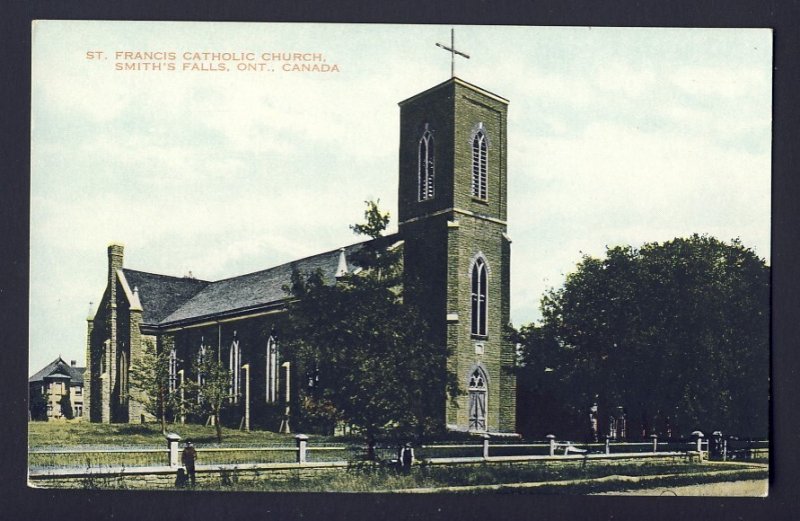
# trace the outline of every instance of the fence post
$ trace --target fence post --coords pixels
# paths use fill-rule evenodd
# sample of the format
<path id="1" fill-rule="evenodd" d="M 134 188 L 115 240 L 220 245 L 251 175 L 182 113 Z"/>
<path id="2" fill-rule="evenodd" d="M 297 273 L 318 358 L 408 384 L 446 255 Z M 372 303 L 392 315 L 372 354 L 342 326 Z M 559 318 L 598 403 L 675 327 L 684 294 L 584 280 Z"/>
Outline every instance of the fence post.
<path id="1" fill-rule="evenodd" d="M 554 457 L 555 453 L 555 446 L 556 448 L 555 436 L 551 434 L 549 434 L 545 437 L 549 440 L 549 455 Z"/>
<path id="2" fill-rule="evenodd" d="M 652 443 L 653 451 L 655 454 L 658 450 L 658 436 L 656 433 L 652 433 L 650 437 L 652 438 Z"/>
<path id="3" fill-rule="evenodd" d="M 692 432 L 692 435 L 696 437 L 696 451 L 698 452 L 700 460 L 702 461 L 703 457 L 702 444 L 702 439 L 704 436 L 702 432 L 698 430 Z"/>
<path id="4" fill-rule="evenodd" d="M 605 441 L 605 454 L 610 454 L 610 436 L 606 436 Z"/>
<path id="5" fill-rule="evenodd" d="M 178 445 L 181 438 L 178 434 L 174 433 L 167 433 L 165 436 L 167 440 L 169 453 L 169 467 L 178 467 Z"/>
<path id="6" fill-rule="evenodd" d="M 483 441 L 483 458 L 488 460 L 489 456 L 489 445 L 490 435 L 488 434 L 484 434 L 482 435 Z"/>
<path id="7" fill-rule="evenodd" d="M 303 434 L 299 434 L 295 436 L 297 447 L 297 463 L 306 463 L 307 444 L 308 436 Z"/>

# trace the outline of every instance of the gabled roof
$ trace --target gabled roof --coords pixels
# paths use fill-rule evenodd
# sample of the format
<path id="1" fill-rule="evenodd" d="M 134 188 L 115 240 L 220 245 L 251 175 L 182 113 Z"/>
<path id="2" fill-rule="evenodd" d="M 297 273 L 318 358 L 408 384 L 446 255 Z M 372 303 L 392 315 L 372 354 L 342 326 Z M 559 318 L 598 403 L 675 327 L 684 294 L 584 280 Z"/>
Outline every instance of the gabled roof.
<path id="1" fill-rule="evenodd" d="M 460 85 L 507 105 L 509 104 L 509 100 L 492 92 L 465 81 L 457 77 L 451 77 L 443 82 L 410 97 L 398 103 L 401 106 L 425 96 L 432 92 L 452 84 L 455 85 Z"/>
<path id="2" fill-rule="evenodd" d="M 143 310 L 142 320 L 144 324 L 153 325 L 157 324 L 208 285 L 208 281 L 184 277 L 175 277 L 127 269 L 122 269 L 131 290 L 138 289 L 139 299 L 142 304 Z"/>
<path id="3" fill-rule="evenodd" d="M 29 378 L 29 383 L 40 382 L 49 377 L 58 377 L 60 376 L 69 377 L 71 385 L 83 385 L 83 376 L 85 371 L 85 367 L 73 367 L 68 364 L 60 357 L 59 357 Z"/>
<path id="4" fill-rule="evenodd" d="M 288 295 L 283 288 L 290 285 L 292 272 L 295 270 L 307 274 L 320 270 L 326 283 L 335 283 L 342 248 L 333 250 L 257 272 L 209 283 L 171 313 L 160 321 L 160 325 L 168 325 L 231 313 L 265 306 L 285 300 Z M 351 262 L 352 255 L 369 243 L 385 247 L 397 241 L 399 236 L 395 234 L 370 241 L 361 242 L 344 247 L 348 270 L 352 271 L 357 267 Z M 140 286 L 139 291 L 143 307 L 147 314 L 148 304 Z"/>

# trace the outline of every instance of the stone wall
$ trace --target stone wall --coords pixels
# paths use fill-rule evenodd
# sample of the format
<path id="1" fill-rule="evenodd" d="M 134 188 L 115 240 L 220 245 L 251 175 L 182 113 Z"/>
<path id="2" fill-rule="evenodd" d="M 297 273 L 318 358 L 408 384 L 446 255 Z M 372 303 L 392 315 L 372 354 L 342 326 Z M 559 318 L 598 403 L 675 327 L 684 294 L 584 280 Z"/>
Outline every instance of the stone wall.
<path id="1" fill-rule="evenodd" d="M 456 82 L 454 89 L 455 132 L 454 137 L 454 207 L 505 221 L 507 217 L 507 165 L 506 154 L 507 104 L 480 90 Z M 485 201 L 472 197 L 472 139 L 479 124 L 483 124 L 484 131 L 489 140 L 487 154 L 487 197 Z"/>
<path id="2" fill-rule="evenodd" d="M 159 338 L 159 349 L 168 350 L 175 346 L 178 362 L 177 371 L 184 370 L 185 379 L 195 380 L 194 365 L 201 344 L 210 347 L 226 368 L 230 369 L 230 351 L 234 338 L 238 343 L 241 354 L 241 364 L 250 364 L 250 404 L 251 428 L 261 427 L 271 430 L 278 430 L 280 419 L 276 420 L 274 412 L 275 404 L 267 402 L 266 375 L 266 354 L 267 342 L 274 329 L 279 336 L 285 314 L 281 310 L 270 314 L 222 323 L 213 323 L 198 327 L 189 327 L 164 333 Z M 244 401 L 245 383 L 242 379 L 238 403 L 226 408 L 224 420 L 230 426 L 237 428 L 244 413 Z M 283 402 L 285 384 L 285 374 L 279 363 L 278 392 L 278 402 Z M 296 364 L 292 363 L 294 386 L 305 380 L 298 377 Z M 280 354 L 282 361 L 293 354 L 284 352 Z M 205 421 L 199 418 L 189 418 L 194 421 Z M 281 351 L 280 338 L 277 349 Z"/>
<path id="3" fill-rule="evenodd" d="M 454 112 L 453 108 L 454 88 L 452 83 L 436 87 L 400 104 L 400 132 L 398 198 L 398 220 L 402 222 L 449 208 L 453 206 L 453 197 L 454 143 L 452 137 L 454 133 Z M 434 196 L 424 201 L 419 201 L 418 186 L 418 159 L 419 141 L 427 127 L 434 137 L 435 164 L 434 169 Z"/>
<path id="4" fill-rule="evenodd" d="M 131 331 L 130 356 L 129 363 L 130 367 L 134 367 L 140 363 L 144 355 L 145 342 L 152 342 L 155 347 L 157 342 L 157 337 L 152 335 L 143 335 L 140 333 L 141 315 L 141 311 L 132 312 L 130 324 Z M 128 402 L 128 423 L 139 423 L 143 420 L 147 422 L 155 421 L 156 418 L 146 410 L 145 404 L 148 400 L 146 393 L 142 390 L 138 389 L 129 382 L 130 392 L 130 399 Z"/>
<path id="5" fill-rule="evenodd" d="M 92 337 L 94 326 L 94 316 L 87 317 L 87 335 L 85 351 L 84 391 L 83 389 L 84 398 L 83 417 L 86 420 L 91 420 L 92 389 L 93 385 L 92 378 L 94 361 L 92 355 Z"/>
<path id="6" fill-rule="evenodd" d="M 106 356 L 107 370 L 105 374 L 106 381 L 104 383 L 102 409 L 104 423 L 109 423 L 114 420 L 115 407 L 116 403 L 115 390 L 117 382 L 118 339 L 118 303 L 121 291 L 116 272 L 123 268 L 123 256 L 124 246 L 112 243 L 108 248 L 108 282 L 109 298 L 108 302 L 109 310 L 107 315 L 109 338 L 108 350 Z"/>

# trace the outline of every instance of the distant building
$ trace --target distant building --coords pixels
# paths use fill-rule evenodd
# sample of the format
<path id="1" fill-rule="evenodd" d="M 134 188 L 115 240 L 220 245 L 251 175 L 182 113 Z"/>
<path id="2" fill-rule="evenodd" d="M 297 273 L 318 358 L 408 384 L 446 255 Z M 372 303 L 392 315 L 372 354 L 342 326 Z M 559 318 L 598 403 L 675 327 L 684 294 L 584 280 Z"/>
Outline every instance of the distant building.
<path id="1" fill-rule="evenodd" d="M 68 394 L 71 405 L 73 418 L 79 419 L 83 416 L 84 406 L 84 384 L 83 380 L 85 367 L 77 367 L 76 361 L 72 360 L 68 365 L 62 358 L 59 357 L 29 378 L 29 393 L 32 419 L 40 418 L 50 420 L 64 418 L 68 416 L 62 409 L 62 401 L 64 396 Z M 34 410 L 38 404 L 44 404 L 45 411 Z M 43 401 L 36 397 L 43 397 Z"/>

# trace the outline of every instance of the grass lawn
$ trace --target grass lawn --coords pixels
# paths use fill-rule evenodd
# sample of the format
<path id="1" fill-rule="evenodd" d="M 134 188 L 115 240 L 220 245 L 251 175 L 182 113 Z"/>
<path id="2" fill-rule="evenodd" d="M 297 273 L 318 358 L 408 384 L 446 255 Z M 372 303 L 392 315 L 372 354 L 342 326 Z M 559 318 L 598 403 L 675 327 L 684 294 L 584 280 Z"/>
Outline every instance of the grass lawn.
<path id="1" fill-rule="evenodd" d="M 160 428 L 160 424 L 107 424 L 83 422 L 28 422 L 28 448 L 94 446 L 105 447 L 109 446 L 166 447 L 166 442 Z M 281 434 L 265 431 L 255 431 L 246 432 L 223 427 L 223 446 L 294 446 L 295 441 L 292 434 Z M 184 440 L 190 439 L 197 445 L 213 445 L 217 444 L 215 427 L 190 424 L 167 424 L 167 431 L 179 434 Z M 310 437 L 319 442 L 329 438 Z"/>
<path id="2" fill-rule="evenodd" d="M 563 482 L 523 490 L 539 494 L 581 494 L 657 486 L 671 486 L 745 479 L 767 479 L 767 469 L 752 471 L 736 465 L 707 462 L 703 463 L 630 461 L 618 460 L 583 464 L 579 461 L 534 462 L 520 465 L 487 464 L 464 466 L 417 465 L 408 476 L 399 474 L 394 468 L 356 462 L 340 472 L 316 477 L 285 476 L 279 479 L 266 473 L 256 476 L 231 471 L 225 478 L 197 485 L 197 490 L 232 490 L 274 492 L 388 492 L 409 489 L 498 485 L 496 492 L 518 492 L 522 490 L 503 486 L 516 483 Z M 43 454 L 31 454 L 30 466 L 86 466 L 164 464 L 164 453 L 59 454 L 47 454 L 48 449 L 79 449 L 128 447 L 166 449 L 166 443 L 159 424 L 102 424 L 83 422 L 30 422 L 29 427 L 29 448 L 43 450 Z M 212 450 L 217 446 L 214 426 L 168 425 L 168 431 L 178 433 L 184 439 L 192 439 L 203 451 L 200 456 L 204 463 L 238 463 L 238 458 L 253 462 L 253 456 L 270 461 L 293 461 L 294 452 L 278 451 L 236 453 Z M 294 436 L 264 431 L 245 432 L 224 428 L 222 447 L 295 447 Z M 355 452 L 322 451 L 308 454 L 312 460 L 329 459 L 356 461 Z M 351 443 L 355 441 L 313 436 L 310 444 Z M 661 476 L 657 479 L 632 483 L 629 478 L 618 480 L 612 476 Z M 716 475 L 708 474 L 720 470 L 727 471 Z M 455 492 L 478 493 L 463 489 Z M 567 483 L 572 480 L 588 480 Z"/>
<path id="3" fill-rule="evenodd" d="M 271 480 L 267 475 L 256 478 L 237 478 L 236 473 L 231 473 L 217 483 L 206 483 L 197 486 L 196 490 L 222 490 L 280 492 L 391 492 L 407 489 L 500 485 L 494 492 L 519 492 L 523 490 L 539 494 L 584 494 L 615 490 L 642 488 L 656 486 L 672 486 L 744 479 L 767 479 L 767 470 L 756 471 L 709 463 L 654 463 L 594 464 L 585 467 L 568 462 L 547 464 L 538 463 L 521 466 L 484 465 L 465 467 L 418 466 L 408 475 L 399 474 L 395 469 L 363 466 L 351 468 L 336 475 L 314 478 L 296 476 L 281 480 Z M 626 476 L 639 477 L 660 475 L 656 480 L 644 480 L 640 483 L 612 479 L 591 481 L 610 476 Z M 502 484 L 554 482 L 559 481 L 563 484 L 550 484 L 528 489 L 502 488 Z M 456 493 L 481 493 L 474 490 L 463 490 Z M 708 473 L 721 470 L 728 471 L 718 475 Z M 571 480 L 590 480 L 577 483 Z"/>

